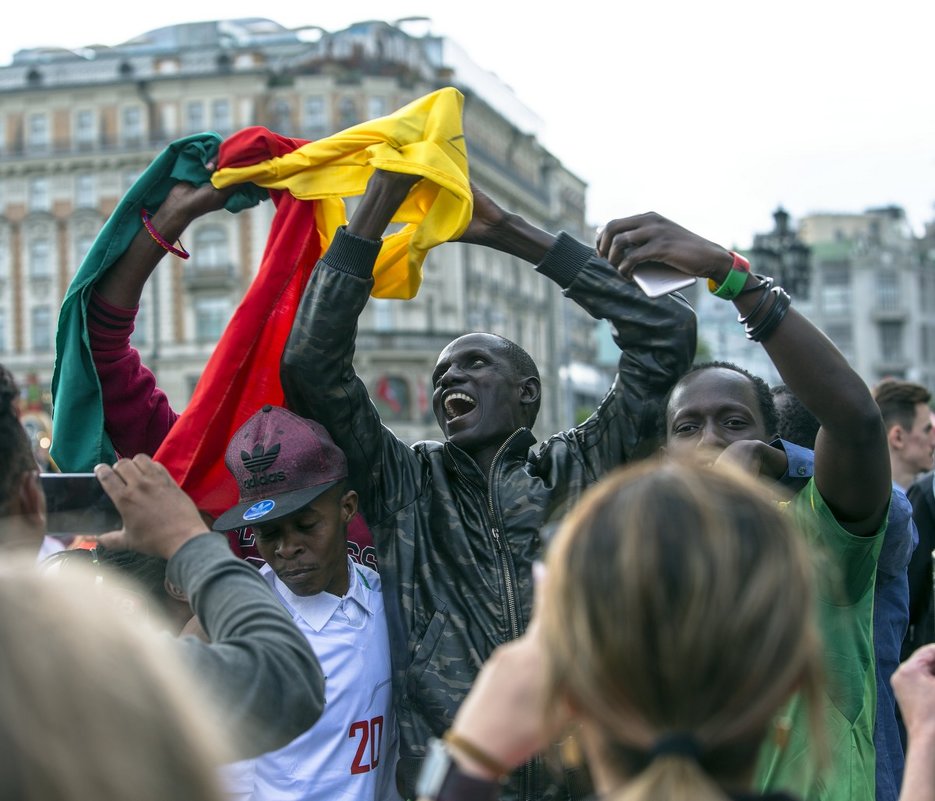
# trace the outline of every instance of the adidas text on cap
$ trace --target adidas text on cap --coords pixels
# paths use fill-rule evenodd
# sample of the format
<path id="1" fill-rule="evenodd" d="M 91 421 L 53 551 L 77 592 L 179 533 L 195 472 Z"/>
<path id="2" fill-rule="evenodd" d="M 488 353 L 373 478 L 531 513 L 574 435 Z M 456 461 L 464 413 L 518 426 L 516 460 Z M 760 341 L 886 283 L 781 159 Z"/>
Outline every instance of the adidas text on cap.
<path id="1" fill-rule="evenodd" d="M 313 421 L 298 416 L 283 408 L 267 405 L 247 420 L 231 439 L 226 454 L 225 463 L 238 484 L 240 502 L 217 518 L 212 526 L 215 530 L 224 531 L 271 522 L 299 510 L 348 476 L 345 454 L 337 447 L 324 427 Z"/>

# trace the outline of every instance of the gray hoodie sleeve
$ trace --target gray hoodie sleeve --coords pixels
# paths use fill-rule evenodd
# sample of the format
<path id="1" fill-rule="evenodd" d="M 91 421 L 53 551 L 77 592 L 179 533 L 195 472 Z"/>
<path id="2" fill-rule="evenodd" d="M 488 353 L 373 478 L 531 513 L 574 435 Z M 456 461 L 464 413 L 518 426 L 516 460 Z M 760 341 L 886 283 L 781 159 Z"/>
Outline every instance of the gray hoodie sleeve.
<path id="1" fill-rule="evenodd" d="M 237 758 L 247 758 L 282 747 L 313 725 L 322 712 L 324 701 L 324 677 L 312 648 L 255 568 L 233 555 L 224 536 L 208 532 L 187 542 L 169 561 L 166 573 L 168 581 L 187 595 L 192 608 L 211 640 L 210 644 L 189 636 L 177 640 L 184 657 L 218 706 L 224 723 L 239 735 L 231 738 Z"/>

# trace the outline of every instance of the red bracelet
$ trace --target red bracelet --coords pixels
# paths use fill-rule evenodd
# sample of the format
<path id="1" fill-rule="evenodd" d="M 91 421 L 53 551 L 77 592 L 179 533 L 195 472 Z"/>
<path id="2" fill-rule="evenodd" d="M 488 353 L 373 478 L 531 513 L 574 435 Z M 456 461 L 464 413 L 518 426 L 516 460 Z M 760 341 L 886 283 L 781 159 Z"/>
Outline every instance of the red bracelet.
<path id="1" fill-rule="evenodd" d="M 146 209 L 141 209 L 141 218 L 144 226 L 154 241 L 162 247 L 166 251 L 182 259 L 188 259 L 191 253 L 187 252 L 179 239 L 178 244 L 178 249 L 162 237 L 152 224 L 151 220 L 152 216 Z"/>

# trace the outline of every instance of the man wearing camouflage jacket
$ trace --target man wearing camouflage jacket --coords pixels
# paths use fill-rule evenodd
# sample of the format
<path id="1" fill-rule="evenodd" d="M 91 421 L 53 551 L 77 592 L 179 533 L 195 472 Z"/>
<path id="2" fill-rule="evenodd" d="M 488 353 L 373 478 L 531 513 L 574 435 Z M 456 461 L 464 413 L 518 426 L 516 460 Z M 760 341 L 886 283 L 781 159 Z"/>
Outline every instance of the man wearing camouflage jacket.
<path id="1" fill-rule="evenodd" d="M 352 370 L 357 320 L 369 297 L 373 266 L 387 225 L 415 179 L 377 171 L 348 227 L 340 232 L 314 270 L 282 359 L 282 381 L 290 408 L 323 424 L 348 457 L 351 483 L 360 491 L 361 507 L 375 539 L 388 619 L 401 746 L 397 777 L 402 797 L 415 798 L 414 784 L 428 739 L 446 731 L 480 668 L 495 647 L 521 634 L 530 618 L 533 594 L 531 565 L 540 554 L 540 529 L 565 514 L 584 490 L 612 468 L 629 460 L 639 444 L 653 433 L 660 400 L 691 362 L 695 348 L 695 317 L 690 307 L 675 295 L 650 300 L 590 249 L 564 234 L 555 237 L 500 209 L 476 189 L 473 218 L 461 241 L 493 247 L 528 261 L 595 317 L 610 320 L 621 353 L 618 378 L 596 412 L 581 425 L 555 435 L 535 449 L 531 428 L 538 410 L 540 385 L 536 367 L 521 348 L 488 333 L 459 337 L 442 351 L 434 372 L 433 409 L 447 441 L 408 446 L 383 427 L 364 385 Z M 510 776 L 503 799 L 559 798 L 567 793 L 535 761 Z"/>

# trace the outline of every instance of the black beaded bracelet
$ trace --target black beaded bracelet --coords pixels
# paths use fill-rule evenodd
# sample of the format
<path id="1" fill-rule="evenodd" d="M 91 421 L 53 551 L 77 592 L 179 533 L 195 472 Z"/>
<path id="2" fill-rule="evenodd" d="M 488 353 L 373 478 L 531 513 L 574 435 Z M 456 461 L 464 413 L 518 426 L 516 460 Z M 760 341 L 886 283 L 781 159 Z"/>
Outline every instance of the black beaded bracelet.
<path id="1" fill-rule="evenodd" d="M 745 329 L 746 336 L 750 341 L 762 342 L 772 334 L 784 318 L 791 304 L 791 296 L 781 287 L 775 287 L 770 290 L 770 295 L 776 295 L 775 300 L 762 320 L 756 325 L 746 324 Z"/>

